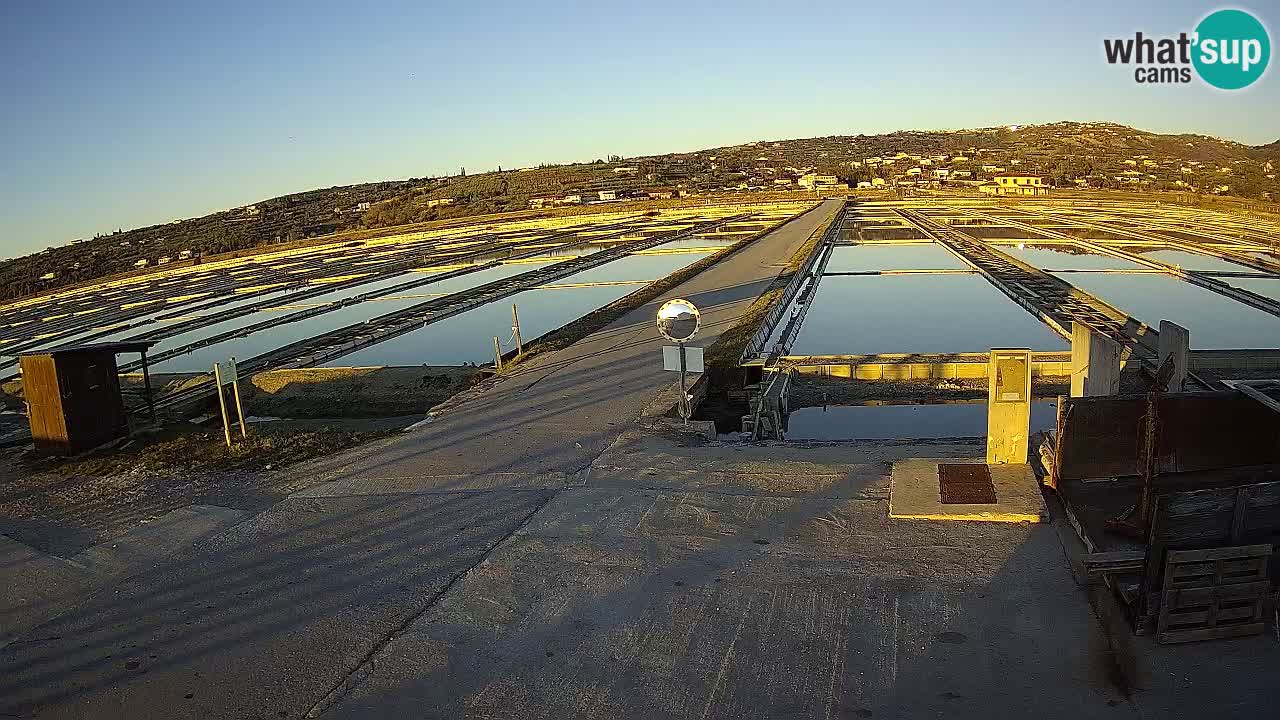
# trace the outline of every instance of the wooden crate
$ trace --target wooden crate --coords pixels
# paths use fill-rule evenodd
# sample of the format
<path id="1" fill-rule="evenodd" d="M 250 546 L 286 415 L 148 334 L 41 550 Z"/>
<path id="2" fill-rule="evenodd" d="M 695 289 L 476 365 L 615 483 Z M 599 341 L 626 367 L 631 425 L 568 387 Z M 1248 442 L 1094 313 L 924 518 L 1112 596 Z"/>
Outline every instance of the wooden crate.
<path id="1" fill-rule="evenodd" d="M 1202 550 L 1169 551 L 1166 558 L 1157 632 L 1157 642 L 1167 644 L 1259 634 L 1264 630 L 1263 604 L 1270 590 L 1269 567 L 1272 545 L 1250 545 Z"/>

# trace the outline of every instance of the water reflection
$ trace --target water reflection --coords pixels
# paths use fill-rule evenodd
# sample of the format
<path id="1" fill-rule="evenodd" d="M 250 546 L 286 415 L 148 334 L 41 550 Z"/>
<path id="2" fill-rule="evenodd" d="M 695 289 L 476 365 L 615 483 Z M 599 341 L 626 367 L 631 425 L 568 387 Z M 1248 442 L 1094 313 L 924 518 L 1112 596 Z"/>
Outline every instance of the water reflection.
<path id="1" fill-rule="evenodd" d="M 1260 349 L 1280 347 L 1280 318 L 1168 275 L 1158 274 L 1126 275 L 1084 273 L 1061 274 L 1063 279 L 1093 294 L 1151 326 L 1156 328 L 1160 320 L 1167 319 L 1185 327 L 1190 331 L 1190 344 L 1193 349 Z"/>
<path id="2" fill-rule="evenodd" d="M 339 308 L 314 317 L 268 328 L 165 360 L 155 366 L 158 372 L 205 372 L 215 363 L 231 356 L 244 359 L 351 324 L 364 322 L 442 295 L 454 293 L 534 270 L 537 264 L 513 263 L 435 282 L 392 295 Z M 661 278 L 704 257 L 709 253 L 680 253 L 659 255 L 631 255 L 557 281 L 553 285 L 616 283 L 599 287 L 527 291 L 517 295 L 513 301 L 519 303 L 523 336 L 528 340 L 634 291 L 646 281 Z M 365 349 L 339 361 L 336 365 L 453 364 L 488 361 L 493 357 L 492 338 L 496 334 L 506 339 L 510 333 L 510 300 L 476 309 L 434 325 Z M 157 353 L 182 346 L 205 337 L 243 328 L 299 310 L 301 306 L 289 309 L 265 310 L 167 338 L 152 351 Z M 325 304 L 411 279 L 425 278 L 422 273 L 406 273 L 396 277 L 307 299 L 305 306 Z M 447 330 L 423 336 L 437 326 Z M 666 250 L 673 243 L 658 246 Z"/>
<path id="3" fill-rule="evenodd" d="M 362 322 L 426 301 L 434 294 L 456 292 L 528 271 L 529 266 L 504 265 L 408 290 L 403 295 L 357 303 L 302 320 L 264 329 L 243 337 L 234 338 L 166 360 L 156 365 L 158 372 L 201 372 L 209 370 L 213 362 L 226 360 L 230 355 L 242 359 L 253 357 L 278 347 L 358 322 Z M 177 348 L 204 338 L 247 327 L 266 320 L 278 319 L 304 308 L 296 307 L 289 309 L 263 310 L 241 317 L 228 320 L 167 338 L 154 348 L 153 354 Z M 368 291 L 374 284 L 343 290 L 303 300 L 306 305 L 321 305 L 347 298 Z M 385 281 L 377 285 L 396 284 Z"/>
<path id="4" fill-rule="evenodd" d="M 940 404 L 889 404 L 817 407 L 799 409 L 790 414 L 785 438 L 789 440 L 813 440 L 824 441 L 870 439 L 969 437 L 984 437 L 987 429 L 987 403 L 982 401 Z M 1056 400 L 1039 400 L 1031 403 L 1031 432 L 1053 429 L 1056 422 Z"/>
<path id="5" fill-rule="evenodd" d="M 957 257 L 945 248 L 935 243 L 915 245 L 867 245 L 834 247 L 826 268 L 826 272 L 843 272 L 876 271 L 903 269 L 968 269 L 966 265 Z"/>
<path id="6" fill-rule="evenodd" d="M 1185 270 L 1216 271 L 1236 272 L 1240 271 L 1251 272 L 1251 268 L 1216 257 L 1177 250 L 1163 249 L 1141 253 L 1141 256 L 1179 267 Z"/>
<path id="7" fill-rule="evenodd" d="M 1022 309 L 977 275 L 919 275 L 915 276 L 833 276 L 823 278 L 791 352 L 795 354 L 850 354 L 983 352 L 993 347 L 1025 347 L 1035 350 L 1065 350 L 1067 343 L 1039 320 Z"/>
<path id="8" fill-rule="evenodd" d="M 997 249 L 1041 269 L 1141 269 L 1142 265 L 1126 260 L 1090 252 L 1073 251 L 1075 246 L 1052 247 L 1046 246 L 1029 246 L 1021 247 L 1014 245 L 999 245 Z"/>
<path id="9" fill-rule="evenodd" d="M 328 366 L 381 366 L 483 364 L 494 359 L 493 337 L 498 335 L 505 344 L 511 335 L 511 304 L 517 304 L 523 339 L 529 340 L 555 329 L 640 288 L 645 283 L 632 281 L 657 279 L 695 262 L 706 254 L 689 253 L 675 255 L 633 256 L 565 278 L 554 285 L 571 285 L 589 283 L 622 283 L 618 284 L 560 289 L 539 289 L 524 291 L 502 301 L 491 303 L 335 360 Z M 513 349 L 507 343 L 503 351 Z"/>
<path id="10" fill-rule="evenodd" d="M 1271 278 L 1224 278 L 1224 281 L 1233 286 L 1250 291 L 1259 295 L 1280 301 L 1280 278 L 1269 277 Z"/>

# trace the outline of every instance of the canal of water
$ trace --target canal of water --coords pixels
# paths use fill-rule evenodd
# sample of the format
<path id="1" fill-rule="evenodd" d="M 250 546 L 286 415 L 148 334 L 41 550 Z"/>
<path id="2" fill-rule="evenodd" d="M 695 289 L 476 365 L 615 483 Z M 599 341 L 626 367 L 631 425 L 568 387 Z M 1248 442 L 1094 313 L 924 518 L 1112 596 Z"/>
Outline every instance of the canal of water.
<path id="1" fill-rule="evenodd" d="M 843 440 L 875 440 L 909 438 L 981 437 L 987 433 L 987 405 L 985 400 L 936 404 L 869 404 L 803 408 L 790 413 L 785 438 L 789 440 L 838 441 Z M 1038 400 L 1032 403 L 1030 429 L 1032 433 L 1054 428 L 1056 421 L 1056 400 Z"/>

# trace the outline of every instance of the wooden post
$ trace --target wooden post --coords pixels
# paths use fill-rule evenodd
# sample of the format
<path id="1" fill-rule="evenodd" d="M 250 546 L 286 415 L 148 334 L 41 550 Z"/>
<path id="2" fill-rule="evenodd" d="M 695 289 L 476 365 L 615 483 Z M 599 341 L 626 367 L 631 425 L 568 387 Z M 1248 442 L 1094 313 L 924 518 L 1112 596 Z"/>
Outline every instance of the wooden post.
<path id="1" fill-rule="evenodd" d="M 247 438 L 247 428 L 243 411 L 240 393 L 238 383 L 238 369 L 233 356 L 230 360 L 231 367 L 236 368 L 235 374 L 231 378 L 239 422 L 243 438 Z"/>
<path id="2" fill-rule="evenodd" d="M 512 314 L 513 334 L 517 350 L 517 357 L 523 355 L 523 349 L 517 307 L 513 302 L 512 307 Z"/>
<path id="3" fill-rule="evenodd" d="M 1139 531 L 1145 533 L 1150 529 L 1153 485 L 1158 472 L 1159 408 L 1160 393 L 1156 391 L 1147 393 L 1147 412 L 1140 425 L 1142 432 L 1140 451 L 1140 481 L 1138 497 L 1135 506 L 1135 522 Z"/>
<path id="4" fill-rule="evenodd" d="M 220 364 L 215 362 L 213 366 L 216 386 L 224 428 L 224 433 L 227 447 L 231 448 L 231 437 L 228 414 L 223 389 L 221 377 Z"/>
<path id="5" fill-rule="evenodd" d="M 501 347 L 500 340 L 497 336 L 493 337 L 495 352 L 495 371 L 501 372 L 503 368 Z"/>

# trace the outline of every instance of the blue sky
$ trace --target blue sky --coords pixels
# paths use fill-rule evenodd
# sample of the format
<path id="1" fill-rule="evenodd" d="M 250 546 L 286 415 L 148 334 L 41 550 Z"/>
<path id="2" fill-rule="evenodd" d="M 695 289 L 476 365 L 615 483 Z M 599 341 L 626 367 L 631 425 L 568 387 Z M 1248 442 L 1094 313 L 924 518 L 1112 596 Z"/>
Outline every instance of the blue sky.
<path id="1" fill-rule="evenodd" d="M 310 2 L 49 2 L 7 3 L 0 13 L 0 258 L 94 234 L 190 217 L 286 193 L 341 184 L 538 164 L 695 149 L 755 140 L 919 128 L 951 128 L 1073 120 L 1109 120 L 1157 131 L 1206 133 L 1255 145 L 1280 139 L 1280 85 L 1274 69 L 1245 92 L 1225 93 L 1201 85 L 1139 86 L 1127 69 L 1105 65 L 1102 38 L 1190 31 L 1199 18 L 1222 5 L 1180 2 L 965 3 L 747 2 L 390 3 Z M 1234 5 L 1253 11 L 1275 34 L 1275 19 L 1260 7 Z"/>

